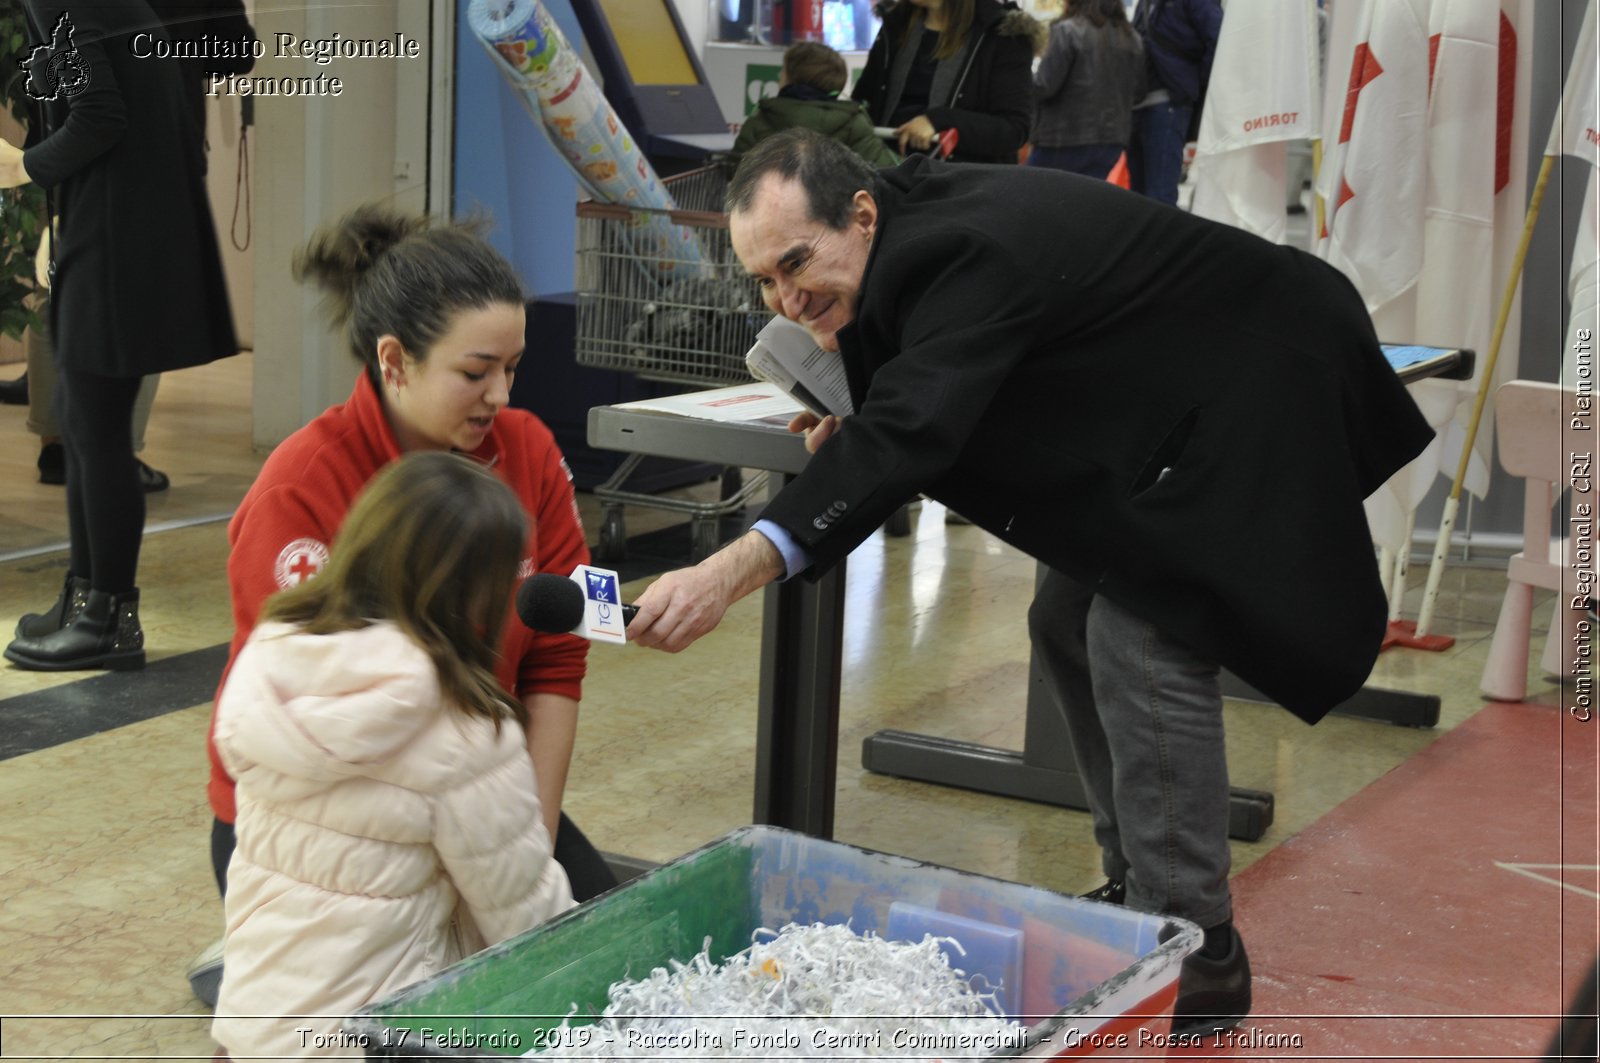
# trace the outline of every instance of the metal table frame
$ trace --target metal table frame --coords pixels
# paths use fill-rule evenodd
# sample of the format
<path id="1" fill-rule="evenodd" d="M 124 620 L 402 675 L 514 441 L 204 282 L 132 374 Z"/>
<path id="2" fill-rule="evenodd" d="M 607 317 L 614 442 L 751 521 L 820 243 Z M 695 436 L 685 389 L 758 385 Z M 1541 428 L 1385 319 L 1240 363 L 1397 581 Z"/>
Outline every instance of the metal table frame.
<path id="1" fill-rule="evenodd" d="M 759 683 L 753 822 L 790 828 L 823 838 L 832 838 L 836 785 L 845 563 L 815 582 L 798 578 L 765 588 Z M 589 411 L 588 439 L 595 447 L 770 471 L 783 482 L 804 468 L 808 457 L 802 437 L 773 425 L 715 422 L 607 405 Z"/>

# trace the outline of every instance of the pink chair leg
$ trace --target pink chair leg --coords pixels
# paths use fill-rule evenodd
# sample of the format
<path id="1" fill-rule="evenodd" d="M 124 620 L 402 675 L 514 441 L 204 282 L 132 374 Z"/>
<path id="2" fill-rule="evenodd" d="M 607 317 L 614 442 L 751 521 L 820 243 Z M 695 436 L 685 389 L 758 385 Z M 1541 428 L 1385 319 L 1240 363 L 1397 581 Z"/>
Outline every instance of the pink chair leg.
<path id="1" fill-rule="evenodd" d="M 1494 700 L 1520 702 L 1526 697 L 1533 589 L 1532 585 L 1510 582 L 1506 590 L 1480 686 L 1483 693 Z"/>

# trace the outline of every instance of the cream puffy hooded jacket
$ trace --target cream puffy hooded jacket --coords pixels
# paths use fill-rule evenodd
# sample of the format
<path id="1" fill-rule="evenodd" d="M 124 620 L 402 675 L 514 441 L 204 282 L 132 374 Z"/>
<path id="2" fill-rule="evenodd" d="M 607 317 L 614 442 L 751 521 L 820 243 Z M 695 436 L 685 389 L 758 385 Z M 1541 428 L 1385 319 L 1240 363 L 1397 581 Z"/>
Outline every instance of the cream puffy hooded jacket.
<path id="1" fill-rule="evenodd" d="M 216 742 L 226 768 L 238 783 L 237 847 L 228 870 L 224 975 L 212 1033 L 232 1054 L 239 1055 L 361 1056 L 360 1046 L 339 1036 L 340 1018 L 489 944 L 506 939 L 574 905 L 566 876 L 555 860 L 542 818 L 522 727 L 460 712 L 444 704 L 432 663 L 417 645 L 389 623 L 333 635 L 311 635 L 270 622 L 256 629 L 235 664 L 217 707 Z"/>

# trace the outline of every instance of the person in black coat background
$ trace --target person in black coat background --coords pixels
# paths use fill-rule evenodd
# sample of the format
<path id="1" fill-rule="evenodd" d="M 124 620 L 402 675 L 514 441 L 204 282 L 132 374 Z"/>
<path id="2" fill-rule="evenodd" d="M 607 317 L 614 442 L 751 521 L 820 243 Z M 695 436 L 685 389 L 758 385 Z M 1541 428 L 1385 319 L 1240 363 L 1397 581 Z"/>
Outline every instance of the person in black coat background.
<path id="1" fill-rule="evenodd" d="M 851 96 L 865 106 L 875 125 L 897 129 L 899 153 L 930 150 L 936 134 L 955 128 L 958 140 L 952 159 L 969 162 L 1015 163 L 1028 135 L 1032 103 L 1032 60 L 1045 47 L 1045 27 L 1008 0 L 898 0 L 882 10 L 882 24 Z"/>
<path id="2" fill-rule="evenodd" d="M 211 73 L 242 74 L 254 68 L 256 36 L 240 0 L 147 0 L 175 43 L 202 57 L 179 58 L 197 130 L 206 133 L 206 79 Z M 27 346 L 27 370 L 18 381 L 18 401 L 29 405 L 28 428 L 42 439 L 37 465 L 41 484 L 65 484 L 65 455 L 54 401 L 55 381 L 54 356 L 46 328 L 29 332 Z M 135 403 L 132 423 L 135 455 L 142 450 L 152 405 L 161 378 L 155 374 L 145 377 Z M 148 493 L 165 490 L 170 484 L 168 476 L 137 459 L 143 489 Z M 41 102 L 34 101 L 26 149 L 39 141 L 44 125 Z M 202 151 L 202 173 L 207 171 L 209 145 Z"/>
<path id="3" fill-rule="evenodd" d="M 728 193 L 730 243 L 774 311 L 803 325 L 821 348 L 839 351 L 856 412 L 845 419 L 797 417 L 813 457 L 769 503 L 752 530 L 697 566 L 662 575 L 638 600 L 629 640 L 675 653 L 717 625 L 730 602 L 778 578 L 822 576 L 918 491 L 930 495 L 1048 567 L 1028 616 L 1034 651 L 1072 739 L 1108 881 L 1094 896 L 1197 923 L 1207 940 L 1182 966 L 1173 1027 L 1186 1031 L 1231 1027 L 1250 1011 L 1252 976 L 1229 894 L 1229 794 L 1218 670 L 1223 665 L 1309 723 L 1316 721 L 1366 680 L 1386 632 L 1387 609 L 1361 501 L 1424 447 L 1433 434 L 1383 355 L 1359 293 L 1328 263 L 1083 176 L 1035 167 L 965 166 L 916 157 L 891 170 L 874 170 L 827 139 L 791 130 L 757 145 L 735 174 Z"/>
<path id="4" fill-rule="evenodd" d="M 145 0 L 29 0 L 24 4 L 38 46 L 29 65 L 29 92 L 44 103 L 44 135 L 24 152 L 9 144 L 0 145 L 0 186 L 34 180 L 50 192 L 54 226 L 50 330 L 54 342 L 67 473 L 71 557 L 63 592 L 51 610 L 23 617 L 4 656 L 18 667 L 34 670 L 143 667 L 144 655 L 136 574 L 145 513 L 144 493 L 131 445 L 131 413 L 141 378 L 148 374 L 204 364 L 238 351 L 204 179 L 202 134 L 195 124 L 190 90 L 179 62 L 132 46 L 137 33 L 168 39 L 160 19 Z"/>
<path id="5" fill-rule="evenodd" d="M 212 74 L 245 74 L 254 68 L 254 45 L 258 38 L 247 17 L 242 0 L 146 0 L 175 43 L 197 45 L 212 41 L 223 41 L 228 47 L 213 50 L 203 58 L 187 56 L 178 60 L 188 94 L 188 102 L 195 126 L 201 132 L 202 172 L 206 171 L 206 80 Z"/>

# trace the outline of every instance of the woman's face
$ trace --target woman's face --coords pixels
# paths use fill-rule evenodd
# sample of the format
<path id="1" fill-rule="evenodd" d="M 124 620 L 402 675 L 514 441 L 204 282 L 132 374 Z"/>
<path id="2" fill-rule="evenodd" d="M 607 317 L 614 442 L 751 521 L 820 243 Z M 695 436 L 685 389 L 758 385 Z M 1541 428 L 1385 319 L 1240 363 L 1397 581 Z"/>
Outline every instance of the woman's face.
<path id="1" fill-rule="evenodd" d="M 525 310 L 521 304 L 498 303 L 459 311 L 424 359 L 415 359 L 392 335 L 379 338 L 379 359 L 384 377 L 384 399 L 401 450 L 450 449 L 471 453 L 483 444 L 499 411 L 507 405 L 513 377 L 525 347 Z"/>

